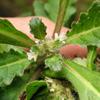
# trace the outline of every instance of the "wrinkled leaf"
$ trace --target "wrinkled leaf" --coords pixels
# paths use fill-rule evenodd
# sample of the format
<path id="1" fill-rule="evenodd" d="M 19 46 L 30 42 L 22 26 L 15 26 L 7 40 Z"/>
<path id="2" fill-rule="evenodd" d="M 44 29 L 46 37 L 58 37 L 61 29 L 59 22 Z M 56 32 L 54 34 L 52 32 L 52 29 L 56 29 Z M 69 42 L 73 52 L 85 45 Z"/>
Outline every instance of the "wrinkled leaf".
<path id="1" fill-rule="evenodd" d="M 17 77 L 13 80 L 12 84 L 9 85 L 9 86 L 2 88 L 0 88 L 0 100 L 18 100 L 24 98 L 26 98 L 26 93 L 24 92 L 26 88 L 28 82 L 31 78 L 33 74 L 34 70 L 33 68 L 32 71 L 28 73 L 26 71 L 25 74 L 21 77 Z"/>
<path id="2" fill-rule="evenodd" d="M 0 44 L 0 53 L 8 52 L 12 49 L 18 52 L 22 53 L 23 51 L 23 49 L 19 47 L 11 45 L 5 44 Z"/>
<path id="3" fill-rule="evenodd" d="M 31 18 L 30 25 L 29 23 L 31 30 L 32 35 L 33 34 L 35 38 L 43 40 L 41 39 L 44 39 L 47 33 L 46 32 L 46 27 L 39 18 L 33 18 L 32 20 Z"/>
<path id="4" fill-rule="evenodd" d="M 30 38 L 23 33 L 19 31 L 7 20 L 0 19 L 0 43 L 9 44 L 17 46 L 27 47 L 31 47 L 34 43 Z"/>
<path id="5" fill-rule="evenodd" d="M 45 62 L 46 68 L 48 68 L 53 71 L 60 71 L 62 68 L 63 63 L 62 65 L 62 59 L 61 55 L 55 55 L 51 57 L 46 59 Z"/>
<path id="6" fill-rule="evenodd" d="M 27 100 L 30 100 L 31 98 L 35 100 L 40 100 L 39 98 L 41 98 L 41 100 L 43 100 L 43 98 L 45 99 L 46 97 L 43 96 L 44 95 L 48 93 L 47 85 L 46 82 L 41 80 L 40 81 L 34 81 L 28 84 L 26 88 L 26 93 L 27 93 Z M 43 96 L 43 97 L 42 97 Z"/>
<path id="7" fill-rule="evenodd" d="M 23 53 L 19 53 L 12 50 L 8 51 L 10 52 L 0 54 L 0 87 L 7 85 L 9 85 L 12 81 L 15 76 L 22 76 L 24 71 L 24 69 L 28 67 L 30 63 L 27 58 L 27 56 Z"/>
<path id="8" fill-rule="evenodd" d="M 45 71 L 44 74 L 50 77 L 58 78 L 62 79 L 69 80 L 75 88 L 79 95 L 80 99 L 81 100 L 100 100 L 100 73 L 93 71 L 91 71 L 84 67 L 70 60 L 65 60 L 64 62 L 64 66 L 62 70 L 59 72 L 55 72 L 48 70 Z"/>
<path id="9" fill-rule="evenodd" d="M 24 90 L 26 83 L 24 82 L 27 82 L 23 80 L 25 79 L 18 79 L 14 80 L 14 81 L 11 85 L 4 88 L 1 88 L 0 91 L 0 100 L 19 100 L 21 94 Z"/>
<path id="10" fill-rule="evenodd" d="M 70 31 L 68 34 L 68 36 L 67 43 L 78 44 L 85 45 L 89 45 L 100 46 L 100 1 L 98 0 L 96 0 L 92 6 L 87 13 L 85 13 L 81 14 L 79 22 L 76 22 L 78 23 L 72 25 L 71 33 Z"/>

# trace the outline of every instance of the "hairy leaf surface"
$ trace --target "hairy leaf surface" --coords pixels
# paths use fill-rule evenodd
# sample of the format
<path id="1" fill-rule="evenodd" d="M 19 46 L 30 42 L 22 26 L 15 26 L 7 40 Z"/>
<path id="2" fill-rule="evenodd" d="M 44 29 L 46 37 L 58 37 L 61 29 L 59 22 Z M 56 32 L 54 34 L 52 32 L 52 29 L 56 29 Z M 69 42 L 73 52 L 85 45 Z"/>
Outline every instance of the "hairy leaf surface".
<path id="1" fill-rule="evenodd" d="M 72 25 L 71 33 L 70 31 L 68 34 L 68 36 L 67 43 L 80 44 L 85 45 L 89 45 L 100 46 L 100 1 L 98 0 L 96 0 L 93 4 L 91 8 L 89 9 L 87 13 L 85 13 L 81 14 L 79 22 L 76 22 L 78 23 Z"/>
<path id="2" fill-rule="evenodd" d="M 8 52 L 12 49 L 18 52 L 22 53 L 23 52 L 23 48 L 21 47 L 11 45 L 7 44 L 0 44 L 0 53 Z"/>
<path id="3" fill-rule="evenodd" d="M 7 85 L 9 85 L 12 81 L 15 76 L 22 76 L 25 68 L 27 68 L 30 63 L 27 58 L 27 57 L 23 52 L 23 54 L 16 52 L 12 50 L 10 50 L 10 51 L 6 53 L 0 54 L 0 87 Z"/>
<path id="4" fill-rule="evenodd" d="M 29 23 L 31 30 L 32 35 L 33 34 L 35 38 L 43 40 L 41 39 L 44 39 L 47 33 L 46 32 L 46 27 L 39 18 L 33 18 L 32 20 L 31 18 L 30 25 Z"/>
<path id="5" fill-rule="evenodd" d="M 25 98 L 26 98 L 25 90 L 28 82 L 32 76 L 34 71 L 34 69 L 32 69 L 32 71 L 28 73 L 26 73 L 21 77 L 16 77 L 10 85 L 3 88 L 0 88 L 0 100 L 19 100 Z"/>
<path id="6" fill-rule="evenodd" d="M 51 57 L 46 59 L 45 62 L 46 68 L 50 68 L 50 70 L 55 71 L 60 71 L 62 68 L 63 63 L 62 65 L 62 59 L 61 55 L 55 55 Z"/>

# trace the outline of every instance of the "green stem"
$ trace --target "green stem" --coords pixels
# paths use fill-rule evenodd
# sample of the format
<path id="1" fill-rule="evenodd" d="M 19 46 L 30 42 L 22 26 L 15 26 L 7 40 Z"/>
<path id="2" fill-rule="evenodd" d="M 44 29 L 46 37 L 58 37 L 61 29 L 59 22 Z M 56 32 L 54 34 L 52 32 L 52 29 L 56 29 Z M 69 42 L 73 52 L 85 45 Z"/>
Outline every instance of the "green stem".
<path id="1" fill-rule="evenodd" d="M 87 65 L 88 69 L 93 70 L 97 69 L 96 68 L 94 62 L 96 58 L 97 54 L 96 49 L 98 47 L 94 46 L 88 46 L 88 50 L 87 61 Z"/>
<path id="2" fill-rule="evenodd" d="M 55 28 L 53 34 L 53 38 L 56 32 L 57 33 L 59 34 L 62 26 L 63 24 L 64 19 L 67 6 L 67 5 L 69 1 L 70 0 L 60 0 L 59 5 L 59 9 L 57 19 Z"/>

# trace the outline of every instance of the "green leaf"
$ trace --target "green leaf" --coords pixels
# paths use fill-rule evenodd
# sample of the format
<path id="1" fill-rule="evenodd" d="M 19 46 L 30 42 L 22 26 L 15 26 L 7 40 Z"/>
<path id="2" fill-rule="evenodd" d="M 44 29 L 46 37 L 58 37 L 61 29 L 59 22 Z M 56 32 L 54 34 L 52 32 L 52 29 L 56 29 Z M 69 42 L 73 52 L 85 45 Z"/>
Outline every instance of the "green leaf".
<path id="1" fill-rule="evenodd" d="M 85 68 L 84 68 L 81 66 L 69 60 L 65 61 L 67 68 L 66 67 L 67 73 L 67 77 L 72 83 L 77 90 L 79 94 L 80 100 L 100 100 L 100 74 L 95 72 L 90 71 Z"/>
<path id="2" fill-rule="evenodd" d="M 50 19 L 56 22 L 58 10 L 59 6 L 59 1 L 61 0 L 48 0 L 44 7 Z"/>
<path id="3" fill-rule="evenodd" d="M 68 33 L 68 37 L 67 41 L 66 39 L 67 43 L 78 44 L 85 45 L 89 45 L 100 46 L 100 1 L 98 0 L 96 0 L 93 4 L 92 6 L 87 13 L 85 13 L 81 14 L 79 22 L 76 22 L 78 23 L 72 25 L 72 27 L 71 32 Z"/>
<path id="4" fill-rule="evenodd" d="M 45 62 L 46 68 L 50 68 L 50 70 L 55 71 L 60 71 L 61 70 L 63 65 L 62 60 L 62 59 L 61 55 L 55 55 L 51 57 L 46 59 Z"/>
<path id="5" fill-rule="evenodd" d="M 74 58 L 73 61 L 78 64 L 84 66 L 82 67 L 86 67 L 87 63 L 86 65 L 87 59 L 86 58 L 82 58 L 76 57 L 78 58 Z"/>
<path id="6" fill-rule="evenodd" d="M 0 88 L 0 100 L 18 100 L 23 98 L 21 97 L 25 97 L 26 93 L 24 92 L 26 88 L 26 86 L 31 77 L 32 77 L 34 69 L 32 69 L 32 71 L 27 73 L 26 71 L 25 74 L 21 77 L 16 77 L 11 84 L 12 85 L 10 85 L 6 87 Z"/>
<path id="7" fill-rule="evenodd" d="M 95 46 L 88 46 L 88 50 L 87 59 L 87 68 L 89 68 L 91 70 L 96 70 L 96 66 L 95 62 L 97 55 L 97 50 L 96 52 L 97 47 Z"/>
<path id="8" fill-rule="evenodd" d="M 0 53 L 8 52 L 9 50 L 9 49 L 8 45 L 4 44 L 0 44 Z"/>
<path id="9" fill-rule="evenodd" d="M 69 0 L 68 6 L 66 12 L 66 14 L 64 20 L 65 23 L 64 23 L 66 27 L 71 27 L 71 25 L 75 18 L 77 8 L 76 10 L 76 4 L 78 0 Z"/>
<path id="10" fill-rule="evenodd" d="M 19 100 L 21 93 L 24 91 L 26 83 L 26 80 L 18 78 L 19 79 L 14 80 L 14 81 L 11 85 L 4 88 L 1 88 L 0 91 L 0 100 Z"/>
<path id="11" fill-rule="evenodd" d="M 51 20 L 56 21 L 57 17 L 57 16 L 59 5 L 60 0 L 48 0 L 48 1 L 45 5 L 45 9 L 48 14 L 48 16 L 49 16 Z M 65 21 L 63 22 L 67 23 L 67 22 L 76 11 L 75 6 L 75 4 L 77 0 L 69 0 L 66 12 L 65 19 L 64 18 Z"/>
<path id="12" fill-rule="evenodd" d="M 66 86 L 62 84 L 65 84 L 60 81 L 55 79 L 51 79 L 46 77 L 45 80 L 46 81 L 38 80 L 40 81 L 35 81 L 28 84 L 27 89 L 27 100 L 32 100 L 30 99 L 35 100 L 60 100 L 64 99 L 65 100 L 69 99 L 70 100 L 74 100 L 72 96 L 71 92 L 68 87 L 64 87 Z"/>
<path id="13" fill-rule="evenodd" d="M 20 53 L 24 52 L 22 51 L 24 50 L 20 47 L 15 46 L 6 44 L 0 44 L 0 53 L 8 52 L 12 49 Z"/>
<path id="14" fill-rule="evenodd" d="M 31 98 L 35 100 L 40 100 L 39 97 L 40 95 L 41 100 L 43 100 L 42 97 L 42 95 L 44 95 L 48 93 L 47 85 L 45 81 L 39 80 L 41 81 L 34 81 L 28 84 L 26 88 L 27 98 L 27 100 L 31 100 Z"/>
<path id="15" fill-rule="evenodd" d="M 42 39 L 40 40 L 44 39 L 47 33 L 46 32 L 46 27 L 39 18 L 35 18 L 31 19 L 31 20 L 29 24 L 31 29 L 31 33 L 35 35 L 33 36 L 38 39 Z"/>
<path id="16" fill-rule="evenodd" d="M 33 5 L 33 6 L 35 10 L 34 11 L 36 16 L 43 16 L 48 18 L 55 22 L 56 22 L 59 5 L 59 1 L 61 0 L 47 0 L 47 2 L 45 3 L 40 0 L 35 0 L 34 4 Z M 71 17 L 75 14 L 76 11 L 75 6 L 77 0 L 69 0 L 68 7 L 66 11 L 65 19 L 64 20 L 64 24 L 68 25 L 66 24 L 70 23 L 67 21 L 70 21 L 70 18 L 72 21 Z"/>
<path id="17" fill-rule="evenodd" d="M 28 36 L 23 33 L 19 31 L 7 20 L 0 19 L 0 43 L 9 44 L 17 46 L 28 47 L 30 48 L 34 43 L 35 42 L 31 40 Z"/>
<path id="18" fill-rule="evenodd" d="M 11 83 L 15 76 L 22 76 L 24 71 L 24 69 L 25 69 L 29 66 L 30 62 L 28 61 L 27 56 L 23 53 L 19 53 L 12 50 L 10 50 L 10 51 L 6 53 L 0 54 L 0 87 L 7 85 L 9 85 Z"/>
<path id="19" fill-rule="evenodd" d="M 33 4 L 34 10 L 36 16 L 42 16 L 47 17 L 46 10 L 45 12 L 44 6 L 44 2 L 41 0 L 35 0 Z"/>
<path id="20" fill-rule="evenodd" d="M 63 79 L 68 80 L 70 81 L 77 91 L 79 95 L 80 99 L 81 100 L 100 100 L 100 73 L 93 71 L 91 71 L 84 67 L 70 60 L 65 60 L 64 62 L 65 66 L 63 68 L 60 72 L 55 72 L 48 70 L 45 71 L 44 74 L 50 77 Z"/>

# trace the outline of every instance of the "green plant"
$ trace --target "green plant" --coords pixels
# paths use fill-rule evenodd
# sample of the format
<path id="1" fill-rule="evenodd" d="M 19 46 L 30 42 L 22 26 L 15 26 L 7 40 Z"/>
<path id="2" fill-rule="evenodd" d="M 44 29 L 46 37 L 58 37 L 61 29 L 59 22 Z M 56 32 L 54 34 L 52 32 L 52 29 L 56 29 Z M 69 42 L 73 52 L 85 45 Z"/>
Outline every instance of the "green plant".
<path id="1" fill-rule="evenodd" d="M 34 12 L 36 16 L 43 16 L 48 18 L 55 22 L 56 22 L 57 16 L 59 5 L 60 0 L 46 0 L 44 3 L 43 0 L 35 0 L 33 3 Z M 67 8 L 66 13 L 63 24 L 68 27 L 70 27 L 71 22 L 75 19 L 72 17 L 74 17 L 76 13 L 76 9 L 75 5 L 77 1 L 78 0 L 68 0 L 67 3 Z"/>
<path id="2" fill-rule="evenodd" d="M 96 71 L 96 65 L 95 60 L 97 56 L 96 48 L 100 47 L 100 33 L 99 35 L 100 29 L 100 1 L 96 0 L 91 7 L 86 13 L 81 14 L 80 19 L 78 22 L 73 24 L 72 27 L 71 31 L 67 33 L 67 35 L 62 38 L 61 34 L 55 34 L 55 32 L 60 32 L 61 27 L 62 25 L 62 21 L 58 24 L 55 26 L 59 28 L 58 30 L 60 31 L 55 31 L 53 36 L 52 39 L 47 39 L 46 35 L 47 35 L 45 26 L 41 21 L 39 18 L 31 19 L 29 26 L 30 25 L 31 32 L 34 36 L 35 37 L 34 41 L 32 40 L 24 34 L 16 29 L 10 22 L 6 20 L 0 19 L 0 44 L 1 42 L 0 48 L 1 46 L 0 53 L 0 100 L 19 100 L 17 99 L 23 100 L 27 99 L 28 100 L 63 100 L 61 99 L 68 100 L 73 100 L 77 99 L 84 100 L 100 100 L 100 73 Z M 70 44 L 69 43 L 82 45 L 88 48 L 88 52 L 86 64 L 83 64 L 82 61 L 80 62 L 73 59 L 66 59 L 59 53 L 59 49 L 66 44 Z M 63 20 L 64 13 L 62 17 L 61 18 L 61 14 L 58 14 L 58 17 L 61 20 Z M 29 48 L 29 52 L 24 51 L 23 48 Z M 59 9 L 59 13 L 61 9 L 65 10 L 67 6 L 64 6 L 64 8 Z M 64 0 L 59 3 L 66 2 L 66 0 L 65 0 Z M 57 19 L 58 23 L 59 19 Z M 66 3 L 63 4 L 66 5 Z M 72 94 L 75 93 L 75 95 Z"/>

